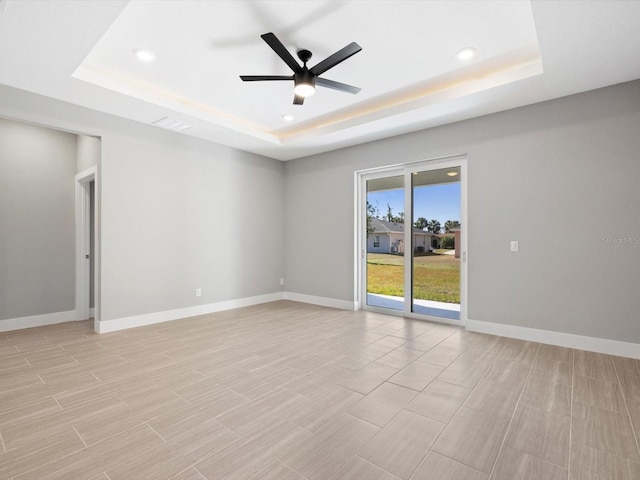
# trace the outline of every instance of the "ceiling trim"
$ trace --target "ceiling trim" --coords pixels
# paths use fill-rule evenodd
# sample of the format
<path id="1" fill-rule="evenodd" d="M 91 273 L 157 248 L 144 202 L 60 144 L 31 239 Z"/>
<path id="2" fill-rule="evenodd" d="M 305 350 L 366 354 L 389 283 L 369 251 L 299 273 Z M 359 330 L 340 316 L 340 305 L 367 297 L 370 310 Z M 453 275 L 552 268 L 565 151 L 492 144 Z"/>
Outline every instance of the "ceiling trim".
<path id="1" fill-rule="evenodd" d="M 493 88 L 542 74 L 543 70 L 541 58 L 537 52 L 526 55 L 510 55 L 471 66 L 465 69 L 419 83 L 388 95 L 382 95 L 371 100 L 292 127 L 275 132 L 283 144 L 306 138 L 325 134 L 429 106 L 442 103 Z"/>
<path id="2" fill-rule="evenodd" d="M 541 74 L 543 70 L 540 54 L 527 50 L 522 50 L 474 64 L 439 77 L 416 83 L 400 90 L 373 98 L 355 105 L 284 129 L 268 130 L 254 123 L 151 84 L 115 72 L 84 64 L 80 65 L 73 74 L 74 78 L 167 108 L 278 145 L 282 145 L 324 135 L 366 123 L 436 104 L 440 104 L 448 101 Z"/>

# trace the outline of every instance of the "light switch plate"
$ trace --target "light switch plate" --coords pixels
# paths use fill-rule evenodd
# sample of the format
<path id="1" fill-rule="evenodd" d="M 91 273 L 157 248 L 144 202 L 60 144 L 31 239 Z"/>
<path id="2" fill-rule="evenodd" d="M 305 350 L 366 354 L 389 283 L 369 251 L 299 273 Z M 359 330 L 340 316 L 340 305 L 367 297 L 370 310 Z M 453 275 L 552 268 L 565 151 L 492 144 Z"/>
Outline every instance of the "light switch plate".
<path id="1" fill-rule="evenodd" d="M 519 242 L 517 241 L 511 241 L 510 244 L 510 251 L 513 252 L 518 252 L 519 250 Z"/>

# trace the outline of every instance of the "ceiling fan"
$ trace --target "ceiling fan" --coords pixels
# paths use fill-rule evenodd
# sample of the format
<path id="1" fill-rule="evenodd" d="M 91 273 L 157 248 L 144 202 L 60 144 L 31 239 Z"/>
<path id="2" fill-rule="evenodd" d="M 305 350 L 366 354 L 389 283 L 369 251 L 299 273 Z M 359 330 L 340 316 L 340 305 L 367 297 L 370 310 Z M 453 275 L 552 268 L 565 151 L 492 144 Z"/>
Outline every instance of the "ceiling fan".
<path id="1" fill-rule="evenodd" d="M 293 80 L 295 85 L 293 105 L 302 105 L 305 98 L 314 94 L 315 86 L 319 86 L 353 94 L 357 94 L 361 89 L 354 86 L 319 77 L 319 76 L 363 49 L 355 42 L 351 43 L 328 57 L 311 68 L 307 68 L 307 63 L 313 54 L 308 50 L 302 49 L 297 52 L 298 57 L 303 63 L 302 67 L 298 63 L 276 36 L 274 33 L 267 33 L 260 36 L 289 67 L 295 73 L 291 76 L 273 75 L 241 75 L 240 78 L 244 81 L 274 81 Z"/>

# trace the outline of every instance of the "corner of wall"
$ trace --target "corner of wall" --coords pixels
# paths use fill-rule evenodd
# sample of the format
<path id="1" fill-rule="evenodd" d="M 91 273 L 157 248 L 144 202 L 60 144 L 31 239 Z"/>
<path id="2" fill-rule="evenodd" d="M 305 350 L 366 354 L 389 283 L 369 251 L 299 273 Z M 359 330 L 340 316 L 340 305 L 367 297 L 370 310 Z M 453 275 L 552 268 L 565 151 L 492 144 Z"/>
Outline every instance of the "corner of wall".
<path id="1" fill-rule="evenodd" d="M 283 299 L 316 305 L 352 311 L 356 311 L 358 308 L 358 303 L 356 302 L 342 300 L 331 298 L 315 296 L 291 292 L 283 292 Z"/>

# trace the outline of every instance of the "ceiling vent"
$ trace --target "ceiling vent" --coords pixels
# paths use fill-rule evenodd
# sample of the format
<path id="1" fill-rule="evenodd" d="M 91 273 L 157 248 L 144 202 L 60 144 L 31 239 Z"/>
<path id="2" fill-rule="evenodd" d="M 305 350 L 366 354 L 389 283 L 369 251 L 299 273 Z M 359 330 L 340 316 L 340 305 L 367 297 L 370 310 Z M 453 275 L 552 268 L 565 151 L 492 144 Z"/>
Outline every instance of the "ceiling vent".
<path id="1" fill-rule="evenodd" d="M 154 125 L 166 129 L 178 132 L 182 132 L 188 129 L 192 128 L 192 126 L 188 124 L 175 120 L 170 119 L 170 118 L 166 116 L 151 123 Z"/>

